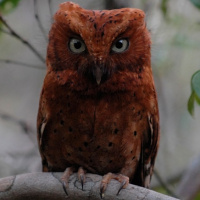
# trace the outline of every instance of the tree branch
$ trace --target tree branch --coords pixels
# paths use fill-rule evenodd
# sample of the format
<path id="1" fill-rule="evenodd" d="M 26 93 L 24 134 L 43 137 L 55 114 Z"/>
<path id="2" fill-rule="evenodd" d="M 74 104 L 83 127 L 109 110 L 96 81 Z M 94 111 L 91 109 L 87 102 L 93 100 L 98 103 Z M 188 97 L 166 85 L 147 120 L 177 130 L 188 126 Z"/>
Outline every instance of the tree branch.
<path id="1" fill-rule="evenodd" d="M 34 132 L 32 128 L 29 126 L 28 125 L 25 121 L 17 119 L 12 116 L 2 112 L 0 112 L 0 118 L 4 120 L 8 120 L 16 123 L 20 125 L 24 133 Z"/>
<path id="2" fill-rule="evenodd" d="M 28 199 L 47 200 L 57 200 L 55 199 L 64 200 L 67 198 L 69 200 L 89 199 L 96 200 L 101 199 L 99 192 L 100 184 L 102 177 L 98 175 L 90 174 L 86 174 L 86 180 L 83 191 L 81 184 L 77 179 L 77 175 L 73 174 L 70 178 L 69 185 L 68 189 L 67 189 L 69 196 L 66 195 L 63 189 L 62 184 L 60 180 L 62 173 L 41 173 L 35 173 L 23 174 L 15 176 L 8 177 L 0 179 L 0 199 L 9 200 L 9 199 L 22 200 Z M 105 199 L 114 200 L 118 200 L 122 199 L 131 200 L 135 199 L 140 200 L 176 200 L 176 199 L 153 191 L 148 189 L 133 185 L 129 184 L 127 188 L 122 190 L 118 196 L 116 194 L 119 186 L 119 182 L 112 180 L 107 189 L 105 193 Z"/>
<path id="3" fill-rule="evenodd" d="M 40 54 L 28 41 L 24 39 L 18 34 L 8 25 L 6 21 L 3 17 L 4 16 L 0 15 L 0 20 L 3 24 L 10 32 L 11 35 L 20 41 L 28 47 L 43 63 L 45 63 L 45 59 Z"/>
<path id="4" fill-rule="evenodd" d="M 121 2 L 123 1 L 119 2 L 118 0 L 108 0 L 110 1 L 106 0 L 103 2 L 105 2 L 104 5 L 105 3 L 105 8 L 108 9 L 117 9 L 125 7 L 129 7 L 128 6 L 126 1 Z"/>
<path id="5" fill-rule="evenodd" d="M 35 66 L 30 64 L 17 61 L 6 59 L 0 59 L 1 64 L 2 63 L 9 64 L 13 64 L 22 66 L 31 68 L 44 70 L 46 68 L 38 67 L 40 66 Z"/>
<path id="6" fill-rule="evenodd" d="M 7 31 L 0 27 L 0 31 L 4 33 L 12 36 L 12 34 L 8 31 Z"/>
<path id="7" fill-rule="evenodd" d="M 45 31 L 43 26 L 41 22 L 41 20 L 38 13 L 38 1 L 36 0 L 34 0 L 34 15 L 40 29 L 46 41 L 48 41 L 48 39 Z"/>
<path id="8" fill-rule="evenodd" d="M 49 10 L 51 18 L 51 21 L 53 21 L 53 11 L 52 6 L 53 8 L 52 4 L 52 0 L 48 0 Z"/>
<path id="9" fill-rule="evenodd" d="M 200 170 L 199 172 L 200 166 L 200 155 L 197 157 L 193 158 L 193 160 L 192 161 L 184 172 L 183 176 L 180 182 L 177 190 L 177 194 L 181 197 L 181 199 L 187 200 L 191 200 L 195 199 L 196 195 L 199 193 L 200 189 Z"/>
<path id="10" fill-rule="evenodd" d="M 175 191 L 174 193 L 170 187 L 169 189 L 169 187 L 161 177 L 157 170 L 155 168 L 154 171 L 154 175 L 157 180 L 160 184 L 167 192 L 169 194 L 175 197 L 176 197 Z"/>

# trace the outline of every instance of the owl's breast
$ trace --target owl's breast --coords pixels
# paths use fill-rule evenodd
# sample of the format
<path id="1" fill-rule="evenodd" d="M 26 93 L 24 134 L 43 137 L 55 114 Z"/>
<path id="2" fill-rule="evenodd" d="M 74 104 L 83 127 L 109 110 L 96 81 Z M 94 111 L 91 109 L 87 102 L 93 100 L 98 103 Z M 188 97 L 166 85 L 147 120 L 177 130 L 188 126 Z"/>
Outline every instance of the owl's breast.
<path id="1" fill-rule="evenodd" d="M 114 172 L 118 172 L 126 165 L 130 165 L 133 169 L 137 166 L 140 156 L 142 134 L 147 130 L 147 120 L 144 120 L 146 116 L 143 106 L 139 101 L 134 100 L 134 96 L 132 93 L 114 94 L 103 94 L 95 96 L 83 96 L 77 93 L 68 92 L 67 93 L 63 87 L 62 92 L 58 91 L 49 99 L 45 97 L 45 90 L 40 101 L 45 103 L 41 106 L 46 112 L 45 128 L 41 126 L 44 130 L 41 139 L 41 148 L 48 162 L 48 165 L 55 171 L 62 171 L 69 166 L 81 166 L 93 173 L 104 174 L 110 171 Z"/>

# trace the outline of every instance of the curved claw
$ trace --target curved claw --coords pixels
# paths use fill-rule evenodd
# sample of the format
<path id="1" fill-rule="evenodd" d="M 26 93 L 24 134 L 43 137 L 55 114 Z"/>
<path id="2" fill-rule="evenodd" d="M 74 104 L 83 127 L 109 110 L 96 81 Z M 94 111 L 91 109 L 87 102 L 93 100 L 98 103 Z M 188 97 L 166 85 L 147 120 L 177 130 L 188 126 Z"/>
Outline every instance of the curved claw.
<path id="1" fill-rule="evenodd" d="M 81 174 L 80 177 L 80 179 L 82 187 L 82 191 L 83 191 L 84 179 L 84 175 Z"/>
<path id="2" fill-rule="evenodd" d="M 100 196 L 102 200 L 104 197 L 104 193 L 105 189 L 104 185 L 101 185 L 100 190 Z"/>
<path id="3" fill-rule="evenodd" d="M 78 178 L 81 183 L 82 189 L 83 191 L 83 187 L 85 182 L 85 177 L 86 179 L 85 174 L 86 173 L 85 170 L 81 167 L 79 167 L 78 172 Z"/>
<path id="4" fill-rule="evenodd" d="M 62 183 L 63 189 L 67 196 L 68 196 L 67 187 L 67 185 L 65 181 L 62 181 Z"/>
<path id="5" fill-rule="evenodd" d="M 66 168 L 66 169 L 63 174 L 61 178 L 62 183 L 64 191 L 68 197 L 68 193 L 67 190 L 69 178 L 72 174 L 74 170 L 74 168 L 73 167 L 70 167 Z"/>
<path id="6" fill-rule="evenodd" d="M 108 184 L 110 183 L 111 179 L 114 179 L 120 182 L 121 184 L 119 189 L 117 193 L 118 196 L 120 192 L 123 188 L 126 188 L 129 183 L 129 177 L 125 176 L 126 175 L 118 174 L 109 173 L 105 175 L 104 175 L 101 182 L 100 189 L 100 195 L 102 199 L 104 197 L 104 193 L 106 189 Z"/>
<path id="7" fill-rule="evenodd" d="M 122 181 L 119 189 L 116 195 L 118 196 L 120 192 L 127 183 L 124 179 L 123 183 Z"/>

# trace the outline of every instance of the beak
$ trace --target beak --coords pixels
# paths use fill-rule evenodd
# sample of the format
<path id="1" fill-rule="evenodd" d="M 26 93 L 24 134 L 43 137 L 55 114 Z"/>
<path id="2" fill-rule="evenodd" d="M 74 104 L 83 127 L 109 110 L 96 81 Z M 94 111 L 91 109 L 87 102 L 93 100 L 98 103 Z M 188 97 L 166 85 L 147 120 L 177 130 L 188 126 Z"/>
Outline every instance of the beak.
<path id="1" fill-rule="evenodd" d="M 102 77 L 103 73 L 103 66 L 101 65 L 96 65 L 93 72 L 94 76 L 96 79 L 97 84 L 99 85 L 101 82 Z"/>

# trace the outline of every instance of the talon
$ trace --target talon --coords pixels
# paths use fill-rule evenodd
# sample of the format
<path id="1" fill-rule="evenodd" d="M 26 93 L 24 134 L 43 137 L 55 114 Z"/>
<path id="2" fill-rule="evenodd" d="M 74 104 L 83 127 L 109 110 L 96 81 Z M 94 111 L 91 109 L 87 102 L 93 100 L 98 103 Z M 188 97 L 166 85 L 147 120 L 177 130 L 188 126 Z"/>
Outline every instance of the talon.
<path id="1" fill-rule="evenodd" d="M 126 188 L 129 183 L 129 177 L 125 176 L 126 175 L 118 174 L 109 173 L 105 175 L 104 175 L 101 182 L 100 188 L 100 192 L 101 198 L 104 197 L 104 193 L 106 190 L 108 184 L 110 183 L 111 179 L 114 179 L 120 182 L 121 184 L 119 189 L 117 193 L 118 196 L 120 192 L 123 188 Z"/>
<path id="2" fill-rule="evenodd" d="M 72 174 L 74 170 L 74 168 L 73 167 L 70 167 L 66 168 L 66 169 L 63 174 L 61 178 L 62 183 L 64 192 L 65 192 L 68 197 L 68 193 L 67 190 L 69 178 Z"/>
<path id="3" fill-rule="evenodd" d="M 107 185 L 106 183 L 102 181 L 100 187 L 100 193 L 101 199 L 103 199 L 105 195 L 104 193 L 106 189 Z"/>
<path id="4" fill-rule="evenodd" d="M 125 179 L 121 184 L 119 189 L 117 193 L 117 197 L 118 196 L 120 192 L 126 184 L 126 183 Z"/>
<path id="5" fill-rule="evenodd" d="M 104 193 L 100 193 L 101 199 L 105 198 L 104 197 Z"/>
<path id="6" fill-rule="evenodd" d="M 83 189 L 83 188 L 85 180 L 85 170 L 81 167 L 79 167 L 78 172 L 78 178 L 81 183 L 82 187 L 82 191 Z"/>
<path id="7" fill-rule="evenodd" d="M 84 175 L 80 175 L 81 183 L 82 187 L 82 191 L 83 191 L 84 179 Z"/>
<path id="8" fill-rule="evenodd" d="M 104 186 L 101 186 L 100 189 L 100 196 L 102 200 L 104 197 Z"/>
<path id="9" fill-rule="evenodd" d="M 66 187 L 67 189 L 67 185 L 65 181 L 62 181 L 62 183 L 63 189 L 67 196 L 68 196 L 68 193 Z"/>

